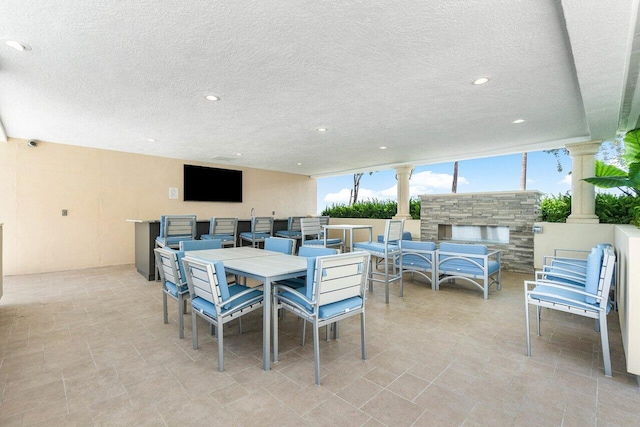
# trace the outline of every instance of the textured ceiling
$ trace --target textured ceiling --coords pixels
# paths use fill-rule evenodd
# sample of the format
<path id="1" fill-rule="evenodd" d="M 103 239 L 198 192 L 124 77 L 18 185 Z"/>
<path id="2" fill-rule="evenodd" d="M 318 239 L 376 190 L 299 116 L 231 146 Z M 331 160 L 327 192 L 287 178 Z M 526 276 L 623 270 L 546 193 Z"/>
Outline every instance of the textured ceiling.
<path id="1" fill-rule="evenodd" d="M 351 1 L 221 0 L 107 2 L 101 1 L 3 0 L 0 5 L 0 39 L 17 39 L 33 48 L 22 53 L 0 44 L 0 119 L 7 136 L 222 164 L 320 176 L 382 169 L 402 164 L 417 165 L 561 147 L 568 142 L 609 139 L 637 123 L 638 101 L 635 89 L 638 77 L 638 59 L 634 57 L 638 0 L 564 0 Z M 470 83 L 483 75 L 491 80 L 480 87 Z M 207 94 L 219 95 L 220 102 L 205 101 Z"/>

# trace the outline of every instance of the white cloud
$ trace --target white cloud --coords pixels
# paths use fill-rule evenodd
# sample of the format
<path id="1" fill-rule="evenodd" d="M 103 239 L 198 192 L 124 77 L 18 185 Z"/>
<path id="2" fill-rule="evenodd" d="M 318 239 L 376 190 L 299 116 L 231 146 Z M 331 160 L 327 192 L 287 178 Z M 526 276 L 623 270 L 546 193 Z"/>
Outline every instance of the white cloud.
<path id="1" fill-rule="evenodd" d="M 557 184 L 566 185 L 570 187 L 572 183 L 572 179 L 571 174 L 566 174 L 562 180 L 557 182 Z"/>
<path id="2" fill-rule="evenodd" d="M 413 174 L 410 181 L 410 197 L 415 197 L 424 194 L 434 193 L 435 190 L 445 190 L 450 191 L 452 185 L 453 175 L 441 173 L 441 174 L 425 171 L 419 173 Z M 397 200 L 397 183 L 392 186 L 381 190 L 373 190 L 361 187 L 359 190 L 358 200 L 363 201 L 372 199 L 383 200 Z M 329 193 L 323 199 L 326 204 L 348 204 L 350 199 L 351 189 L 347 188 L 343 188 L 338 193 Z M 458 185 L 465 185 L 470 183 L 465 177 L 458 176 Z"/>

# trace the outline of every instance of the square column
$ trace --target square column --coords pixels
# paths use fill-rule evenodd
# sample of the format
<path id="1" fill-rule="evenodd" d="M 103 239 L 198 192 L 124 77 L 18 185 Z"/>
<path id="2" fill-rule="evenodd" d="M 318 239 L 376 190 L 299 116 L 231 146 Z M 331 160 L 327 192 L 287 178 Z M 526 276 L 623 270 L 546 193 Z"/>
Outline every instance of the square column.
<path id="1" fill-rule="evenodd" d="M 565 145 L 572 158 L 572 188 L 571 214 L 567 219 L 567 223 L 599 223 L 599 219 L 595 213 L 595 187 L 582 179 L 595 176 L 595 155 L 598 151 L 602 141 L 590 141 L 590 142 L 571 144 Z"/>

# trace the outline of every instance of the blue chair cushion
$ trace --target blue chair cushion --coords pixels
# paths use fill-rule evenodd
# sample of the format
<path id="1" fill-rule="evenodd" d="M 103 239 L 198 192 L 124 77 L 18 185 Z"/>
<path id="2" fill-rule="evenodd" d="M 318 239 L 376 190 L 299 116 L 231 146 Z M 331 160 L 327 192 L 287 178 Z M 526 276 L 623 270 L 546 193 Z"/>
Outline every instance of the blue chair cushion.
<path id="1" fill-rule="evenodd" d="M 286 299 L 296 303 L 306 309 L 309 313 L 313 314 L 313 309 L 312 305 L 308 303 L 301 298 L 296 294 L 292 292 L 283 292 L 279 295 L 284 299 Z M 301 294 L 306 295 L 311 292 L 308 292 L 308 287 L 304 286 L 296 290 Z"/>
<path id="2" fill-rule="evenodd" d="M 577 307 L 581 307 L 583 306 L 578 306 L 574 303 L 568 301 L 569 299 L 574 301 L 585 302 L 593 306 L 594 309 L 599 308 L 595 302 L 586 302 L 584 295 L 572 291 L 568 289 L 561 289 L 543 285 L 538 285 L 533 289 L 531 295 L 530 293 L 531 298 L 539 300 L 552 302 Z M 536 291 L 551 294 L 552 296 L 541 295 L 535 293 Z M 607 304 L 607 315 L 611 308 L 609 304 Z"/>
<path id="3" fill-rule="evenodd" d="M 219 234 L 213 235 L 213 236 L 209 234 L 205 234 L 201 236 L 201 240 L 210 240 L 215 239 L 223 241 L 233 241 L 234 239 L 233 235 Z"/>
<path id="4" fill-rule="evenodd" d="M 180 294 L 185 293 L 188 289 L 186 285 L 184 285 L 180 287 L 176 286 L 173 282 L 165 281 L 165 285 L 168 293 L 170 293 L 174 298 L 178 299 L 179 295 Z"/>
<path id="5" fill-rule="evenodd" d="M 191 251 L 213 249 L 218 249 L 222 248 L 221 239 L 209 239 L 207 240 L 195 240 L 185 241 L 181 242 L 183 251 Z"/>
<path id="6" fill-rule="evenodd" d="M 255 233 L 255 238 L 261 240 L 266 238 L 271 237 L 271 235 L 267 233 Z M 250 232 L 243 232 L 239 234 L 241 235 L 240 236 L 250 240 L 253 238 L 253 234 Z"/>
<path id="7" fill-rule="evenodd" d="M 337 249 L 333 248 L 318 247 L 308 246 L 301 246 L 298 253 L 299 256 L 308 257 L 313 257 L 329 255 L 337 254 Z"/>
<path id="8" fill-rule="evenodd" d="M 584 286 L 586 267 L 586 262 L 582 265 L 574 263 L 569 263 L 558 260 L 553 260 L 551 265 L 544 266 L 543 269 L 546 279 L 562 283 L 566 283 L 571 285 Z M 583 274 L 576 274 L 581 273 Z"/>
<path id="9" fill-rule="evenodd" d="M 439 271 L 446 274 L 455 274 L 455 273 L 473 276 L 476 278 L 484 276 L 483 268 L 479 267 L 472 262 L 461 259 L 453 259 L 441 262 L 438 267 Z M 499 263 L 497 261 L 489 260 L 488 265 L 488 274 L 491 275 L 498 271 L 500 267 Z M 467 257 L 482 265 L 484 260 L 471 257 Z M 444 257 L 440 258 L 444 260 Z"/>
<path id="10" fill-rule="evenodd" d="M 411 232 L 405 231 L 402 234 L 402 240 L 405 241 L 412 241 L 413 239 Z M 382 243 L 384 242 L 384 235 L 382 234 L 377 236 L 377 242 Z"/>
<path id="11" fill-rule="evenodd" d="M 321 306 L 318 309 L 318 317 L 321 319 L 325 319 L 330 318 L 343 313 L 347 312 L 351 310 L 358 309 L 362 307 L 363 301 L 361 297 L 357 296 L 350 298 Z"/>
<path id="12" fill-rule="evenodd" d="M 286 254 L 292 254 L 293 248 L 292 241 L 289 239 L 272 238 L 270 237 L 265 239 L 265 244 L 264 249 L 267 250 L 274 251 Z"/>
<path id="13" fill-rule="evenodd" d="M 217 314 L 216 308 L 214 304 L 200 297 L 196 297 L 191 301 L 193 308 L 211 317 L 215 318 Z M 261 296 L 263 294 L 261 290 L 255 290 L 234 301 L 230 304 L 224 305 L 222 311 L 223 313 L 240 305 L 254 298 Z M 233 296 L 250 288 L 239 284 L 229 287 L 229 292 L 231 296 Z"/>
<path id="14" fill-rule="evenodd" d="M 276 235 L 279 236 L 290 238 L 294 238 L 301 237 L 301 231 L 291 230 L 280 230 L 276 232 Z"/>
<path id="15" fill-rule="evenodd" d="M 379 253 L 383 254 L 385 251 L 385 247 L 384 243 L 373 242 L 369 241 L 370 242 L 358 242 L 354 244 L 354 248 L 370 252 Z M 389 243 L 388 248 L 389 251 L 394 251 L 398 250 L 398 245 L 390 244 Z"/>
<path id="16" fill-rule="evenodd" d="M 420 269 L 424 270 L 431 269 L 432 263 L 431 254 L 421 254 L 420 256 L 415 254 L 403 254 L 402 259 L 402 265 L 405 267 L 410 267 L 414 269 Z M 400 266 L 400 258 L 396 258 L 396 265 Z"/>
<path id="17" fill-rule="evenodd" d="M 602 248 L 594 248 L 588 256 L 587 259 L 587 266 L 586 277 L 585 292 L 593 294 L 598 294 L 598 289 L 603 258 L 604 253 Z M 596 299 L 592 297 L 586 297 L 585 301 L 592 304 L 596 302 Z"/>
<path id="18" fill-rule="evenodd" d="M 324 247 L 324 240 L 322 239 L 313 239 L 309 240 L 305 240 L 304 243 L 306 245 L 323 245 Z M 327 238 L 327 244 L 330 245 L 334 245 L 341 244 L 341 239 L 337 238 Z"/>

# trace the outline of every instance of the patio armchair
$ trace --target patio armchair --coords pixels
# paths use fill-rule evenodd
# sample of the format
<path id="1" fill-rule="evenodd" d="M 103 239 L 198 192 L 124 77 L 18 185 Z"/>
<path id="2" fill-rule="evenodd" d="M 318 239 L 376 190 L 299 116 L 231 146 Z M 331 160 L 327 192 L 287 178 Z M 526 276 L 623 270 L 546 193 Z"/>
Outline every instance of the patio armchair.
<path id="1" fill-rule="evenodd" d="M 438 279 L 436 273 L 436 244 L 432 242 L 414 241 L 402 239 L 402 257 L 397 257 L 395 261 L 395 268 L 402 268 L 402 273 L 411 272 L 412 276 L 416 273 L 428 280 L 433 290 L 437 289 Z"/>
<path id="2" fill-rule="evenodd" d="M 355 315 L 360 315 L 361 321 L 361 343 L 362 359 L 366 361 L 365 312 L 365 300 L 364 291 L 370 260 L 369 254 L 362 252 L 353 252 L 348 253 L 308 258 L 308 272 L 305 288 L 295 289 L 279 284 L 274 286 L 274 299 L 272 319 L 274 323 L 273 342 L 274 359 L 277 360 L 278 346 L 278 322 L 277 309 L 281 307 L 313 325 L 314 341 L 315 383 L 320 386 L 319 335 L 319 329 L 324 326 Z"/>
<path id="3" fill-rule="evenodd" d="M 225 218 L 211 217 L 210 222 L 209 233 L 201 236 L 201 240 L 206 240 L 217 239 L 221 240 L 223 247 L 236 247 L 237 237 L 238 218 Z"/>
<path id="4" fill-rule="evenodd" d="M 537 333 L 540 337 L 540 322 L 541 308 L 546 308 L 595 319 L 596 330 L 600 330 L 604 370 L 606 376 L 612 376 L 608 337 L 607 320 L 607 315 L 611 309 L 609 301 L 609 292 L 612 281 L 615 264 L 615 255 L 613 248 L 609 247 L 603 250 L 593 249 L 587 257 L 585 286 L 579 286 L 538 277 L 535 281 L 524 281 L 527 357 L 531 357 L 530 323 L 529 308 L 530 304 L 536 306 Z"/>
<path id="5" fill-rule="evenodd" d="M 263 306 L 263 293 L 262 286 L 250 287 L 239 284 L 228 286 L 223 262 L 218 261 L 213 263 L 185 255 L 183 262 L 188 287 L 191 298 L 192 312 L 193 348 L 198 350 L 198 339 L 197 316 L 203 319 L 215 328 L 218 347 L 218 369 L 221 373 L 224 369 L 223 348 L 224 328 L 225 324 Z"/>
<path id="6" fill-rule="evenodd" d="M 496 284 L 497 289 L 501 291 L 501 251 L 498 250 L 489 252 L 486 245 L 476 244 L 463 244 L 442 242 L 437 252 L 436 273 L 439 279 L 436 285 L 436 290 L 439 290 L 440 285 L 447 281 L 454 282 L 457 278 L 466 281 L 478 287 L 483 290 L 484 299 L 488 299 L 489 290 L 492 285 Z"/>

